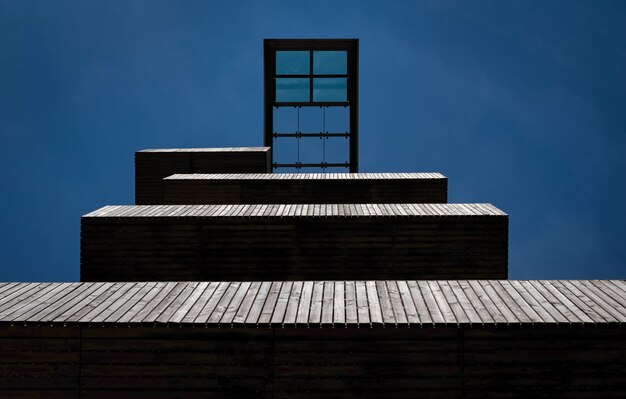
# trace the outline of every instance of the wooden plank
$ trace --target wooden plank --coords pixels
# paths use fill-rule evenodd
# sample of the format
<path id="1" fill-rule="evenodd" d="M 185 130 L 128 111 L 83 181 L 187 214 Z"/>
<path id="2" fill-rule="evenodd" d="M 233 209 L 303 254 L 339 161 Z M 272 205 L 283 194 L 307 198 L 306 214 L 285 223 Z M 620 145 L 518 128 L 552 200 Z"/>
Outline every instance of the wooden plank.
<path id="1" fill-rule="evenodd" d="M 324 283 L 319 281 L 314 282 L 309 315 L 309 324 L 319 325 L 321 322 L 321 315 L 323 304 L 323 293 Z"/>
<path id="2" fill-rule="evenodd" d="M 333 326 L 334 296 L 334 282 L 330 281 L 325 281 L 324 284 L 321 322 L 322 326 Z"/>
<path id="3" fill-rule="evenodd" d="M 355 325 L 359 323 L 358 316 L 357 304 L 356 293 L 356 283 L 353 281 L 345 281 L 345 288 L 346 302 L 345 306 L 346 316 L 346 325 Z"/>
<path id="4" fill-rule="evenodd" d="M 298 308 L 296 321 L 297 325 L 301 326 L 308 325 L 309 317 L 309 313 L 311 306 L 311 300 L 313 292 L 313 281 L 308 281 L 303 283 L 301 298 L 299 304 Z"/>
<path id="5" fill-rule="evenodd" d="M 370 318 L 370 323 L 373 325 L 383 325 L 383 318 L 377 290 L 376 286 L 376 282 L 372 281 L 365 282 L 369 310 Z"/>
<path id="6" fill-rule="evenodd" d="M 339 326 L 346 324 L 345 299 L 345 282 L 341 281 L 334 281 L 334 297 L 333 304 L 334 308 L 333 313 L 333 325 Z"/>
<path id="7" fill-rule="evenodd" d="M 281 326 L 283 322 L 286 310 L 293 286 L 293 282 L 287 281 L 289 282 L 283 282 L 283 284 L 273 311 L 271 319 L 271 325 L 276 326 Z"/>
<path id="8" fill-rule="evenodd" d="M 369 325 L 371 322 L 369 312 L 368 297 L 367 292 L 366 285 L 365 281 L 355 281 L 356 293 L 356 300 L 358 319 L 359 324 Z"/>

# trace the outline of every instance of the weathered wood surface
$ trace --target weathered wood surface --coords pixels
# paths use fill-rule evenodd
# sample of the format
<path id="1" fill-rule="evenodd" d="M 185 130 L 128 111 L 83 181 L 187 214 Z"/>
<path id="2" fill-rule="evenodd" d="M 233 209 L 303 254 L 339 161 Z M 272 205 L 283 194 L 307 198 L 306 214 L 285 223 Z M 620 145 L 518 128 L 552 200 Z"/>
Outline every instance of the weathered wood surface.
<path id="1" fill-rule="evenodd" d="M 266 174 L 176 174 L 163 179 L 164 193 L 164 204 L 299 204 L 332 203 L 447 203 L 447 178 L 439 173 L 354 173 Z"/>
<path id="2" fill-rule="evenodd" d="M 626 396 L 626 330 L 620 326 L 568 324 L 564 327 L 550 326 L 527 328 L 449 326 L 440 328 L 257 328 L 168 328 L 163 325 L 152 328 L 133 326 L 123 328 L 94 326 L 18 326 L 0 325 L 0 397 L 91 398 L 200 398 L 213 397 L 244 398 L 412 398 L 421 397 L 454 398 L 504 397 L 509 398 L 547 397 L 554 398 L 617 398 Z"/>
<path id="3" fill-rule="evenodd" d="M 600 325 L 621 326 L 626 320 L 626 284 L 619 280 L 487 280 L 483 281 L 449 280 L 411 280 L 358 281 L 193 282 L 55 283 L 16 283 L 0 293 L 0 324 L 19 325 L 104 325 L 133 326 L 169 325 L 174 326 L 255 327 L 382 327 L 541 326 Z"/>
<path id="4" fill-rule="evenodd" d="M 152 149 L 135 152 L 135 203 L 139 205 L 154 204 L 163 204 L 163 178 L 177 173 L 271 173 L 270 156 L 270 147 L 238 147 L 234 148 L 194 148 L 172 149 Z"/>
<path id="5" fill-rule="evenodd" d="M 81 223 L 81 281 L 232 281 L 390 279 L 502 279 L 507 277 L 508 261 L 508 216 L 491 204 L 286 204 L 258 205 L 109 206 L 85 215 Z"/>

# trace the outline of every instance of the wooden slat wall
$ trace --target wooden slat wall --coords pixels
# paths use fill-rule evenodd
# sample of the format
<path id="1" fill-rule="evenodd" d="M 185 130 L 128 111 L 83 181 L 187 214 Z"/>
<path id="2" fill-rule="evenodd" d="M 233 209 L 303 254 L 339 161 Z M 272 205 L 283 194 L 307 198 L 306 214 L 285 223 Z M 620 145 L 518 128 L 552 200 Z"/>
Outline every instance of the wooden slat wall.
<path id="1" fill-rule="evenodd" d="M 368 204 L 370 214 L 380 213 L 375 217 L 349 213 L 350 207 L 319 206 L 316 212 L 320 216 L 296 217 L 279 210 L 282 206 L 274 205 L 258 207 L 216 206 L 214 216 L 198 216 L 199 206 L 160 208 L 123 207 L 116 211 L 121 217 L 99 216 L 99 210 L 81 219 L 81 281 L 232 281 L 390 279 L 505 279 L 508 273 L 508 219 L 506 215 L 489 213 L 493 207 L 481 214 L 466 211 L 458 204 L 439 204 L 440 213 L 425 205 L 412 207 L 431 214 L 416 216 L 398 205 L 394 208 L 384 205 Z M 227 216 L 247 212 L 274 212 L 275 216 L 243 217 Z M 166 216 L 132 216 L 160 212 Z"/>
<path id="2" fill-rule="evenodd" d="M 146 150 L 135 152 L 135 203 L 139 205 L 163 204 L 163 178 L 177 173 L 271 173 L 271 168 L 269 155 L 270 151 L 269 147 L 243 147 L 239 148 L 209 148 Z"/>
<path id="3" fill-rule="evenodd" d="M 579 326 L 531 328 L 365 328 L 269 328 L 263 329 L 171 328 L 60 327 L 31 327 L 2 325 L 0 331 L 0 397 L 80 398 L 203 398 L 207 397 L 254 398 L 414 398 L 418 397 L 457 398 L 497 397 L 508 398 L 548 397 L 555 398 L 618 398 L 626 396 L 626 330 L 620 327 L 584 327 Z"/>
<path id="4" fill-rule="evenodd" d="M 437 173 L 332 173 L 327 174 L 209 174 L 174 175 L 164 179 L 164 204 L 287 204 L 342 203 L 447 203 L 447 178 Z"/>

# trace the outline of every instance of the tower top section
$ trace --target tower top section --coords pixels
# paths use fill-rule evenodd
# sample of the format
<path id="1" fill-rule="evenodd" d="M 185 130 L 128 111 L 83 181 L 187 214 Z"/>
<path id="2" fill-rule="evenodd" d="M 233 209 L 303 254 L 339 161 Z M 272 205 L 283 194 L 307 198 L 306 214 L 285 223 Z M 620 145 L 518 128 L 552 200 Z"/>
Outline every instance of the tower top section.
<path id="1" fill-rule="evenodd" d="M 264 145 L 272 147 L 272 161 L 273 169 L 285 168 L 298 171 L 304 168 L 316 168 L 324 171 L 342 169 L 346 172 L 358 172 L 358 39 L 264 39 Z"/>

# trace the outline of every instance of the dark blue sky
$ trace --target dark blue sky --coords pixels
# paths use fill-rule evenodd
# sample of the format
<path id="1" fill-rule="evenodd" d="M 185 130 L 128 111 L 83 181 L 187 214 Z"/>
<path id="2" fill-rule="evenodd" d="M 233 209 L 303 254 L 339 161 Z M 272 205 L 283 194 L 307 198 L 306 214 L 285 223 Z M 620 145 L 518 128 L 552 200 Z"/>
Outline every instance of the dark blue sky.
<path id="1" fill-rule="evenodd" d="M 308 2 L 18 1 L 0 0 L 0 280 L 70 281 L 79 279 L 79 216 L 106 204 L 131 204 L 134 198 L 133 153 L 142 148 L 173 147 L 248 146 L 262 144 L 262 42 L 267 37 L 351 37 L 360 38 L 360 171 L 438 171 L 448 176 L 450 202 L 491 202 L 510 214 L 510 278 L 625 278 L 626 257 L 626 1 L 478 1 Z"/>

